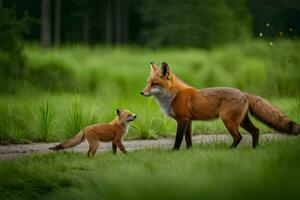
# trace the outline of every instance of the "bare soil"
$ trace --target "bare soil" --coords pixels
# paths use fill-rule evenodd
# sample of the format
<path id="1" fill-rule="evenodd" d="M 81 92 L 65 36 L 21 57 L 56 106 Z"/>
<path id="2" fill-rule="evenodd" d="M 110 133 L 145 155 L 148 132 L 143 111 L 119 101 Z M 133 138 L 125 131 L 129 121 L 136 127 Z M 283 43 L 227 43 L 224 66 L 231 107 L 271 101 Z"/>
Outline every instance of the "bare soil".
<path id="1" fill-rule="evenodd" d="M 0 160 L 5 160 L 14 159 L 28 155 L 33 154 L 50 153 L 49 147 L 59 144 L 57 143 L 34 143 L 32 144 L 4 145 L 0 145 Z M 125 148 L 129 151 L 140 149 L 151 148 L 171 148 L 174 143 L 174 138 L 160 138 L 156 140 L 129 140 L 123 141 Z M 229 135 L 197 135 L 193 136 L 193 144 L 207 144 L 225 142 L 230 145 L 232 141 L 232 137 L 228 134 Z M 260 142 L 268 142 L 276 140 L 282 140 L 295 136 L 289 136 L 277 134 L 264 134 L 260 136 Z M 88 149 L 88 142 L 84 142 L 74 147 L 64 151 L 82 152 L 86 153 Z M 111 143 L 101 143 L 97 152 L 100 153 L 106 151 L 111 151 Z M 243 139 L 239 145 L 246 145 L 250 147 L 252 141 L 250 135 L 243 135 Z M 182 148 L 185 148 L 185 145 L 183 141 Z"/>

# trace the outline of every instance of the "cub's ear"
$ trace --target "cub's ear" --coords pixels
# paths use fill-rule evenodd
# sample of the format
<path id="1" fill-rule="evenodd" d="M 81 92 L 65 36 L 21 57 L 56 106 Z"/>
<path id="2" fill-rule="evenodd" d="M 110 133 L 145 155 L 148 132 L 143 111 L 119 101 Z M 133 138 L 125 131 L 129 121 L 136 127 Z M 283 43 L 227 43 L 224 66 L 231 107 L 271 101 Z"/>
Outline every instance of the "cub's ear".
<path id="1" fill-rule="evenodd" d="M 116 109 L 116 112 L 119 117 L 121 113 L 121 110 L 120 109 Z"/>
<path id="2" fill-rule="evenodd" d="M 156 72 L 158 69 L 159 68 L 158 65 L 154 64 L 156 63 L 150 62 L 150 67 L 151 73 Z"/>
<path id="3" fill-rule="evenodd" d="M 166 62 L 162 62 L 161 65 L 161 69 L 160 67 L 161 73 L 161 75 L 166 78 L 169 79 L 171 79 L 171 74 L 170 69 L 167 63 Z"/>

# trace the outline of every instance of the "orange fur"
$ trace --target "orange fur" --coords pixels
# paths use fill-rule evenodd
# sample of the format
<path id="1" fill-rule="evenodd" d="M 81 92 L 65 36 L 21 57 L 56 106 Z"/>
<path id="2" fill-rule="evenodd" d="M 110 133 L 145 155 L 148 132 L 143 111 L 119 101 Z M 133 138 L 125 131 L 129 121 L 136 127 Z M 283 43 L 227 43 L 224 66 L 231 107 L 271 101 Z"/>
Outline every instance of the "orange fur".
<path id="1" fill-rule="evenodd" d="M 94 156 L 97 150 L 99 145 L 99 141 L 108 142 L 112 141 L 113 152 L 116 153 L 117 147 L 124 153 L 126 153 L 126 150 L 121 141 L 122 137 L 127 131 L 128 127 L 128 123 L 136 118 L 136 115 L 126 110 L 117 109 L 117 116 L 111 123 L 107 124 L 99 124 L 91 125 L 83 129 L 76 135 L 68 141 L 60 144 L 49 149 L 54 150 L 59 150 L 69 148 L 74 146 L 80 143 L 86 139 L 90 146 L 87 154 Z"/>
<path id="2" fill-rule="evenodd" d="M 242 138 L 239 129 L 240 126 L 252 134 L 254 148 L 258 143 L 259 135 L 259 130 L 253 125 L 248 116 L 248 111 L 264 123 L 275 129 L 287 133 L 300 134 L 300 126 L 286 117 L 282 112 L 261 97 L 252 95 L 233 88 L 214 88 L 196 89 L 186 84 L 175 76 L 170 69 L 167 63 L 163 62 L 160 68 L 152 63 L 150 64 L 151 68 L 151 72 L 148 78 L 146 87 L 140 93 L 145 96 L 155 96 L 163 111 L 169 116 L 173 118 L 177 121 L 177 131 L 174 149 L 179 149 L 184 134 L 187 146 L 192 147 L 191 132 L 191 122 L 194 120 L 208 120 L 220 117 L 233 138 L 233 142 L 231 147 L 237 147 Z"/>

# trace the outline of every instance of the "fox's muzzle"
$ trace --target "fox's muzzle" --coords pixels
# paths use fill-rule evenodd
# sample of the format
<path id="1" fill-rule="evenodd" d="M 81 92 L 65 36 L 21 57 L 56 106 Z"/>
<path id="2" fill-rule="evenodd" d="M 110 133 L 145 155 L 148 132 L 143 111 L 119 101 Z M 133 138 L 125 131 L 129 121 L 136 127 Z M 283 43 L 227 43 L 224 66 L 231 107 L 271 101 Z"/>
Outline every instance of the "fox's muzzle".
<path id="1" fill-rule="evenodd" d="M 132 117 L 127 118 L 127 121 L 134 121 L 137 117 L 136 113 L 135 115 L 130 116 Z"/>
<path id="2" fill-rule="evenodd" d="M 151 94 L 143 92 L 142 90 L 140 93 L 140 94 L 146 97 L 153 96 Z"/>

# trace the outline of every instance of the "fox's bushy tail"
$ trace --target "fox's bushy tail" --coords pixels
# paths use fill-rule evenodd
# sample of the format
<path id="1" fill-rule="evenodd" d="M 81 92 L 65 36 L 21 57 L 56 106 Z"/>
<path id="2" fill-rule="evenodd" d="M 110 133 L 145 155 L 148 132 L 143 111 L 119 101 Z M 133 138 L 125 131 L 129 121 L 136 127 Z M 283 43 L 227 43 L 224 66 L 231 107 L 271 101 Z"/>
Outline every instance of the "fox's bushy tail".
<path id="1" fill-rule="evenodd" d="M 262 97 L 246 93 L 249 103 L 249 108 L 250 112 L 253 116 L 267 125 L 272 128 L 282 133 L 293 134 L 295 135 L 300 134 L 300 125 L 293 121 L 289 119 L 286 115 L 273 105 Z"/>
<path id="2" fill-rule="evenodd" d="M 69 148 L 74 146 L 84 141 L 85 140 L 84 131 L 82 130 L 72 138 L 69 140 L 65 142 L 60 144 L 53 147 L 50 147 L 51 150 L 59 150 Z"/>

